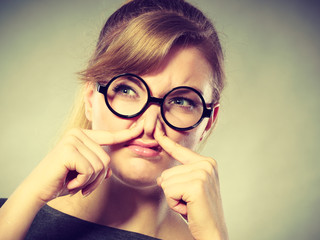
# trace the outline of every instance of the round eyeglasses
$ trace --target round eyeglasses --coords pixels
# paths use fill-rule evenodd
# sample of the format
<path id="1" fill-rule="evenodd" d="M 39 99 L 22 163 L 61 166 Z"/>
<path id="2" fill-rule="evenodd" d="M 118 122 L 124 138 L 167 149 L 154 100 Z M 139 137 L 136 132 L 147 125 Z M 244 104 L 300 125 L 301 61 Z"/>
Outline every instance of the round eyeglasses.
<path id="1" fill-rule="evenodd" d="M 211 117 L 212 113 L 212 108 L 207 109 L 203 96 L 196 89 L 186 86 L 180 86 L 172 89 L 162 98 L 158 98 L 151 96 L 149 88 L 145 81 L 140 77 L 134 74 L 126 73 L 114 77 L 104 86 L 99 83 L 97 85 L 97 91 L 104 94 L 105 101 L 108 108 L 116 115 L 122 118 L 133 118 L 143 113 L 151 103 L 160 105 L 161 109 L 161 115 L 165 123 L 170 127 L 176 130 L 183 131 L 192 129 L 198 126 L 205 117 Z"/>

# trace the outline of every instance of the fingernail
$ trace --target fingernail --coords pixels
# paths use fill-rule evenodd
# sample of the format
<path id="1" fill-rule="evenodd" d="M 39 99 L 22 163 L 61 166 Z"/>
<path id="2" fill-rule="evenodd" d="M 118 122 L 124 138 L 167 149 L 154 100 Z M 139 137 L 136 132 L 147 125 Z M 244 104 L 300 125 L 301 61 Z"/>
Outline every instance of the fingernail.
<path id="1" fill-rule="evenodd" d="M 161 186 L 161 182 L 162 184 L 163 178 L 162 177 L 158 177 L 157 180 L 157 185 L 160 186 Z"/>
<path id="2" fill-rule="evenodd" d="M 158 129 L 163 133 L 164 133 L 164 131 L 162 123 L 159 121 L 158 120 L 157 125 Z"/>
<path id="3" fill-rule="evenodd" d="M 160 120 L 157 120 L 156 127 L 159 127 L 157 128 L 161 129 L 161 125 L 159 121 Z"/>
<path id="4" fill-rule="evenodd" d="M 78 191 L 79 190 L 70 190 L 69 193 L 70 198 L 71 197 L 75 195 Z"/>
<path id="5" fill-rule="evenodd" d="M 106 179 L 110 178 L 112 174 L 112 170 L 109 168 L 107 171 L 107 175 L 106 173 L 105 179 Z"/>
<path id="6" fill-rule="evenodd" d="M 130 129 L 141 126 L 142 124 L 143 126 L 144 119 L 139 119 L 139 120 L 134 122 L 130 127 Z"/>
<path id="7" fill-rule="evenodd" d="M 92 191 L 90 190 L 84 190 L 86 191 L 82 191 L 83 198 L 85 198 L 89 195 L 90 195 Z"/>
<path id="8" fill-rule="evenodd" d="M 165 134 L 162 127 L 161 123 L 158 121 L 156 125 L 156 129 L 155 134 L 157 134 L 159 136 L 164 136 Z"/>
<path id="9" fill-rule="evenodd" d="M 139 124 L 142 125 L 144 123 L 145 119 L 144 117 L 140 119 Z"/>
<path id="10" fill-rule="evenodd" d="M 134 128 L 137 124 L 137 122 L 134 122 L 130 127 L 130 129 Z"/>

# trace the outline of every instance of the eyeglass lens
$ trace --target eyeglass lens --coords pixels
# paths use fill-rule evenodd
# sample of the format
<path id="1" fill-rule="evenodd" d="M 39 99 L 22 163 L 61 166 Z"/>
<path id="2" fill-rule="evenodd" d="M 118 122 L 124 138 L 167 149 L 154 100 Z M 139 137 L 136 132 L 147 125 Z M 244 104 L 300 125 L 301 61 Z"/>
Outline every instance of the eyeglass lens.
<path id="1" fill-rule="evenodd" d="M 145 84 L 138 78 L 131 75 L 125 75 L 119 77 L 112 81 L 108 88 L 106 95 L 106 100 L 112 109 L 119 114 L 128 117 L 132 116 L 138 113 L 148 104 L 149 96 L 148 90 Z M 204 110 L 202 100 L 198 94 L 191 89 L 182 87 L 169 92 L 164 98 L 162 106 L 162 117 L 166 119 L 172 126 L 179 128 L 187 128 L 196 124 L 201 119 Z"/>

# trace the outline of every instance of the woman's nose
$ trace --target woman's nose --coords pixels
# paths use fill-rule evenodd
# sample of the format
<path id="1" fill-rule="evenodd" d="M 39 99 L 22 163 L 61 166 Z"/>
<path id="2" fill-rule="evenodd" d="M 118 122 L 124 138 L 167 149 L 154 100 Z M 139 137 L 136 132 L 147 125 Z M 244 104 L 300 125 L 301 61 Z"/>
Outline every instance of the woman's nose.
<path id="1" fill-rule="evenodd" d="M 144 122 L 144 134 L 149 137 L 152 138 L 154 133 L 157 122 L 157 120 L 160 120 L 161 118 L 160 107 L 159 105 L 155 105 L 153 104 L 152 106 L 151 104 L 143 114 Z"/>

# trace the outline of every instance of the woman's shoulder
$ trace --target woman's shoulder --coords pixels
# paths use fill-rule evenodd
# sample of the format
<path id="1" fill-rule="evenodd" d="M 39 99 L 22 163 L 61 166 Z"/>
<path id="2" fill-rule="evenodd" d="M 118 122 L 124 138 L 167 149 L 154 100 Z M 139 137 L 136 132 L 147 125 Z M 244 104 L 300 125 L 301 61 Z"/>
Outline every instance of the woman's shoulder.
<path id="1" fill-rule="evenodd" d="M 0 198 L 0 207 L 2 207 L 4 203 L 5 203 L 7 199 L 5 198 Z"/>
<path id="2" fill-rule="evenodd" d="M 155 238 L 148 236 L 132 232 L 122 230 L 101 225 L 83 220 L 64 213 L 57 210 L 47 205 L 41 209 L 41 210 L 36 217 L 29 231 L 27 239 L 95 239 L 111 239 L 109 240 L 118 239 L 126 239 L 149 240 L 154 240 Z"/>
<path id="3" fill-rule="evenodd" d="M 122 230 L 86 221 L 62 212 L 52 207 L 45 205 L 38 213 L 33 222 L 25 239 L 63 239 L 87 239 L 89 240 L 98 239 L 123 240 L 121 239 L 152 240 L 159 239 L 138 233 Z M 171 214 L 170 220 L 166 222 L 160 232 L 159 237 L 165 239 L 193 239 L 189 231 L 186 223 L 179 217 L 175 214 Z M 7 199 L 3 198 L 0 198 L 0 207 L 5 203 Z"/>
<path id="4" fill-rule="evenodd" d="M 119 240 L 123 239 L 150 240 L 155 240 L 156 238 L 141 234 L 133 232 L 118 229 L 106 226 L 101 225 L 83 220 L 64 213 L 49 206 L 45 205 L 38 213 L 32 223 L 25 239 L 27 240 L 48 239 L 62 239 L 60 240 L 69 239 L 74 239 L 85 240 L 102 239 Z M 3 198 L 0 198 L 0 207 L 5 203 L 7 199 Z"/>

